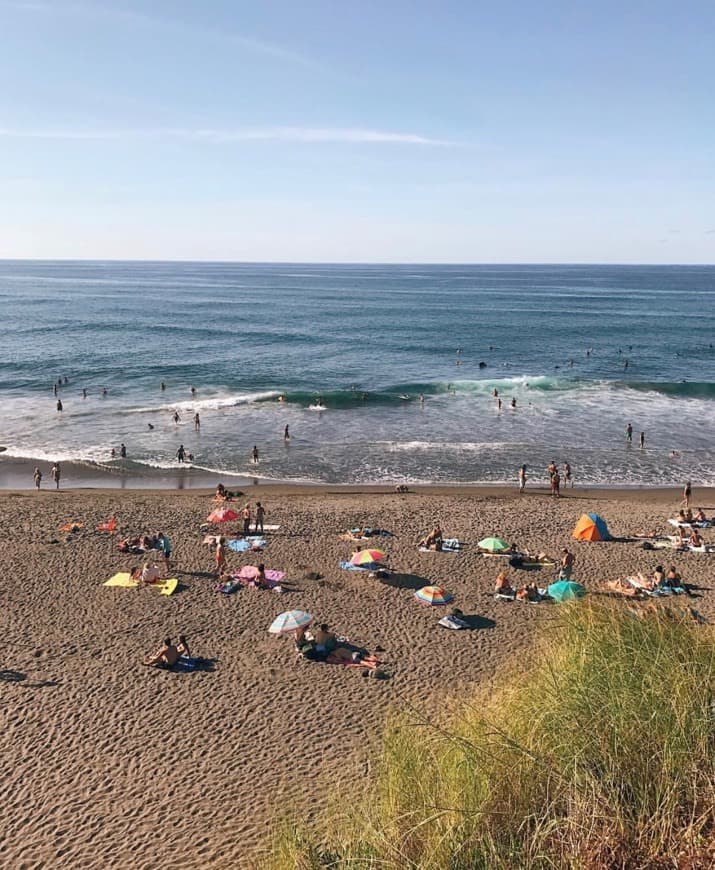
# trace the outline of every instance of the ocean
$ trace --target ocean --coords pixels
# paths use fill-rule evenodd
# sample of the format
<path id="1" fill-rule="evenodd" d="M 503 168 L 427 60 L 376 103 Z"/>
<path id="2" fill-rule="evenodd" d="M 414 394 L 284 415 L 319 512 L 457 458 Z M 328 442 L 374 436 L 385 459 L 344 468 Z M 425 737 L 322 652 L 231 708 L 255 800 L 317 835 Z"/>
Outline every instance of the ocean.
<path id="1" fill-rule="evenodd" d="M 1 261 L 0 382 L 2 463 L 22 458 L 46 464 L 59 461 L 151 485 L 179 466 L 175 453 L 182 443 L 196 473 L 318 483 L 514 483 L 519 465 L 526 463 L 530 480 L 545 482 L 548 462 L 570 463 L 576 483 L 604 486 L 715 484 L 713 429 L 715 422 L 715 266 L 440 266 L 292 265 L 213 263 Z M 633 445 L 626 444 L 625 429 L 633 424 Z M 639 432 L 645 432 L 645 449 L 638 448 Z M 254 444 L 259 450 L 259 463 L 251 461 Z"/>

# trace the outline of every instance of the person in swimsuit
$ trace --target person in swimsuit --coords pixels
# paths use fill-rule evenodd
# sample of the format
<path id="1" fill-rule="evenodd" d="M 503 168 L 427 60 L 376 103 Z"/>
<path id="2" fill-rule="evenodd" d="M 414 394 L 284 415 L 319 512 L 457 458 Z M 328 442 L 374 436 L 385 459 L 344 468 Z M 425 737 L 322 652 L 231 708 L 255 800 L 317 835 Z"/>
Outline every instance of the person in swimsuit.
<path id="1" fill-rule="evenodd" d="M 562 551 L 562 556 L 560 564 L 560 568 L 558 578 L 560 580 L 570 580 L 572 575 L 573 568 L 575 561 L 575 557 L 566 547 Z"/>
<path id="2" fill-rule="evenodd" d="M 263 533 L 264 529 L 264 525 L 265 509 L 260 502 L 256 502 L 255 517 L 254 530 L 254 534 Z"/>
<path id="3" fill-rule="evenodd" d="M 692 492 L 691 483 L 690 481 L 687 481 L 684 487 L 683 494 L 683 499 L 682 504 L 687 510 L 690 506 L 690 500 Z"/>
<path id="4" fill-rule="evenodd" d="M 224 571 L 226 564 L 226 550 L 223 536 L 219 536 L 216 541 L 215 554 L 215 559 L 217 576 L 220 576 Z"/>
<path id="5" fill-rule="evenodd" d="M 198 412 L 196 412 L 194 416 L 194 425 L 196 431 L 200 430 L 200 416 Z"/>
<path id="6" fill-rule="evenodd" d="M 38 467 L 35 467 L 33 477 L 36 489 L 39 490 L 40 488 L 42 477 L 42 473 Z"/>
<path id="7" fill-rule="evenodd" d="M 519 482 L 519 493 L 524 494 L 527 477 L 526 472 L 526 466 L 525 464 L 520 467 L 518 476 Z"/>
<path id="8" fill-rule="evenodd" d="M 56 489 L 58 490 L 60 485 L 61 471 L 60 466 L 57 461 L 52 467 L 51 471 L 51 475 L 53 480 L 56 484 Z"/>
<path id="9" fill-rule="evenodd" d="M 241 514 L 243 522 L 243 535 L 247 537 L 250 533 L 250 529 L 251 515 L 250 505 L 246 504 L 242 510 Z"/>

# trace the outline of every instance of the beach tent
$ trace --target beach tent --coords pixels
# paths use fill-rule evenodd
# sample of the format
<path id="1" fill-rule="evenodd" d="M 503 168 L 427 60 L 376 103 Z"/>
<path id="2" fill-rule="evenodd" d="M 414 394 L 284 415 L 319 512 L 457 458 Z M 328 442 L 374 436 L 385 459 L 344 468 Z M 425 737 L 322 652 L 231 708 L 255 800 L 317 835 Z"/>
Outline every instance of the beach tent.
<path id="1" fill-rule="evenodd" d="M 605 520 L 596 513 L 588 513 L 581 516 L 576 525 L 573 531 L 573 538 L 586 541 L 601 541 L 610 540 L 611 537 Z"/>
<path id="2" fill-rule="evenodd" d="M 582 597 L 587 593 L 585 587 L 578 583 L 572 581 L 562 580 L 551 584 L 548 588 L 548 595 L 556 601 L 561 602 Z"/>

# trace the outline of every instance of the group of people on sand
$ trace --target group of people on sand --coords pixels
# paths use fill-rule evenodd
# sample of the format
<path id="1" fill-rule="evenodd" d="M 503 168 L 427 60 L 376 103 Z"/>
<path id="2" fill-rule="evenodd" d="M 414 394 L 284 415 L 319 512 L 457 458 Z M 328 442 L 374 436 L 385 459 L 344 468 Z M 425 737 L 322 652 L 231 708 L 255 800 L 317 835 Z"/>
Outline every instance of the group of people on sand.
<path id="1" fill-rule="evenodd" d="M 502 596 L 535 602 L 540 601 L 542 597 L 535 583 L 529 583 L 513 587 L 504 569 L 498 573 L 495 585 L 495 593 Z M 575 560 L 574 554 L 567 548 L 563 548 L 558 568 L 557 580 L 571 581 Z M 552 564 L 546 553 L 540 553 L 536 556 L 528 557 L 545 564 Z M 525 553 L 518 554 L 523 557 Z"/>
<path id="2" fill-rule="evenodd" d="M 707 523 L 709 520 L 701 506 L 697 510 L 694 515 L 692 508 L 679 509 L 676 519 L 680 524 L 701 523 Z"/>
<path id="3" fill-rule="evenodd" d="M 142 585 L 152 585 L 160 582 L 163 580 L 161 571 L 156 564 L 147 560 L 141 567 L 133 567 L 130 571 L 130 579 Z M 170 566 L 167 561 L 166 565 L 167 571 Z"/>
<path id="4" fill-rule="evenodd" d="M 361 648 L 353 645 L 344 639 L 340 639 L 330 630 L 328 625 L 323 623 L 317 629 L 311 630 L 306 627 L 297 628 L 294 635 L 296 651 L 304 658 L 314 661 L 321 661 L 363 668 L 366 672 L 376 674 L 381 663 L 380 659 Z"/>
<path id="5" fill-rule="evenodd" d="M 616 592 L 629 597 L 633 597 L 643 594 L 661 593 L 666 594 L 680 594 L 684 593 L 689 596 L 693 595 L 689 586 L 683 580 L 675 565 L 671 565 L 666 572 L 662 565 L 658 565 L 649 576 L 640 570 L 635 576 L 621 580 L 610 581 L 607 587 Z"/>
<path id="6" fill-rule="evenodd" d="M 161 552 L 164 558 L 167 568 L 169 567 L 171 554 L 171 541 L 164 532 L 158 531 L 154 534 L 146 532 L 139 536 L 133 537 L 126 537 L 119 540 L 117 545 L 120 552 L 126 553 L 141 554 L 152 550 Z"/>
<path id="7" fill-rule="evenodd" d="M 556 497 L 560 497 L 560 488 L 562 479 L 556 464 L 553 460 L 547 467 L 547 474 L 549 481 L 552 496 Z M 524 494 L 527 481 L 527 464 L 522 464 L 519 469 L 518 474 L 518 478 L 519 494 Z M 563 462 L 563 477 L 564 485 L 573 487 L 574 484 L 571 467 L 569 462 Z"/>
<path id="8" fill-rule="evenodd" d="M 61 470 L 59 462 L 55 462 L 52 467 L 50 473 L 57 490 L 60 488 Z M 33 474 L 34 485 L 38 491 L 41 487 L 41 483 L 43 476 L 42 472 L 39 467 L 35 467 Z"/>

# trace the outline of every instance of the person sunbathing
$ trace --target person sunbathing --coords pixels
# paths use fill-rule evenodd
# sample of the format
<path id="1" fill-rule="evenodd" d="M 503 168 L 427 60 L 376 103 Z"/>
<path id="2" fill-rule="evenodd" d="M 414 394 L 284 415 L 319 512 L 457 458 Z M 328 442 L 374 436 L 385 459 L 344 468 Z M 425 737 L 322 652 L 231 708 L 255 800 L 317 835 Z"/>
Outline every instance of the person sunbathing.
<path id="1" fill-rule="evenodd" d="M 708 522 L 706 515 L 701 507 L 696 510 L 697 511 L 695 515 L 695 521 L 700 522 Z"/>
<path id="2" fill-rule="evenodd" d="M 150 564 L 145 561 L 141 573 L 141 583 L 149 585 L 157 583 L 159 581 L 161 573 L 159 568 L 154 564 Z"/>
<path id="3" fill-rule="evenodd" d="M 344 664 L 350 664 L 370 670 L 377 670 L 381 663 L 377 657 L 361 650 L 352 649 L 345 646 L 337 646 L 327 654 L 327 660 L 329 663 Z"/>
<path id="4" fill-rule="evenodd" d="M 516 598 L 522 600 L 536 603 L 540 601 L 541 597 L 538 589 L 535 583 L 530 583 L 519 588 L 516 593 Z"/>
<path id="5" fill-rule="evenodd" d="M 682 586 L 682 579 L 680 573 L 676 570 L 675 566 L 671 565 L 665 577 L 664 584 L 672 588 L 678 588 Z"/>
<path id="6" fill-rule="evenodd" d="M 508 596 L 514 596 L 515 593 L 506 574 L 503 570 L 499 572 L 496 580 L 495 589 L 496 594 Z"/>
<path id="7" fill-rule="evenodd" d="M 225 488 L 223 484 L 219 483 L 217 486 L 214 500 L 222 500 L 220 501 L 226 500 L 227 493 Z"/>
<path id="8" fill-rule="evenodd" d="M 176 664 L 181 656 L 190 657 L 190 653 L 187 640 L 183 635 L 180 635 L 178 644 L 174 645 L 170 637 L 165 638 L 163 645 L 155 654 L 144 659 L 143 665 L 148 666 L 157 666 L 171 667 Z"/>
<path id="9" fill-rule="evenodd" d="M 686 522 L 689 523 L 693 522 L 693 514 L 692 509 L 688 508 L 687 508 L 685 512 Z"/>
<path id="10" fill-rule="evenodd" d="M 640 594 L 640 587 L 637 587 L 626 580 L 618 579 L 613 580 L 609 580 L 606 584 L 608 588 L 624 596 L 634 597 Z"/>
<path id="11" fill-rule="evenodd" d="M 676 521 L 679 523 L 687 523 L 685 511 L 682 509 L 680 509 L 676 517 Z"/>
<path id="12" fill-rule="evenodd" d="M 326 655 L 337 648 L 337 639 L 335 634 L 329 630 L 328 624 L 321 624 L 319 628 L 313 634 L 313 641 L 316 652 Z"/>

